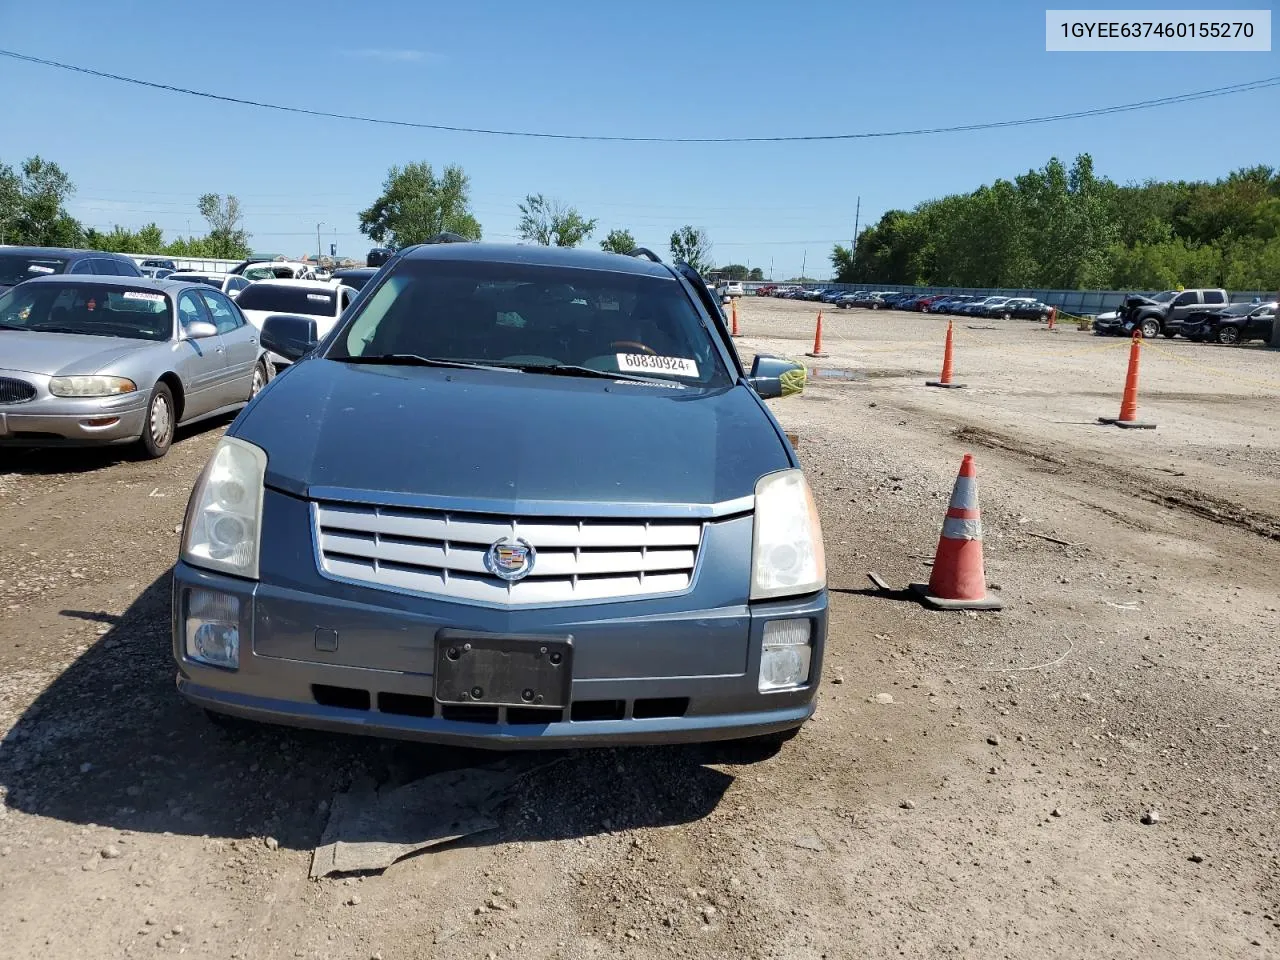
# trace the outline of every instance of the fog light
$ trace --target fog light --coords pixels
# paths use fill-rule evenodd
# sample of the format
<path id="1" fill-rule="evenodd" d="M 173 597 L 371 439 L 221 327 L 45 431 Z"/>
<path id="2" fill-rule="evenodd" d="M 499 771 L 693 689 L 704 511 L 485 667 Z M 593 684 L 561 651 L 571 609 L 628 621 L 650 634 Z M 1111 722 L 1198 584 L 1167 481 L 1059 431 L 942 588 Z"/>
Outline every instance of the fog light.
<path id="1" fill-rule="evenodd" d="M 116 417 L 102 417 L 98 418 L 93 418 L 82 421 L 83 426 L 93 428 L 99 428 L 111 426 L 120 422 L 120 418 Z"/>
<path id="2" fill-rule="evenodd" d="M 802 687 L 808 682 L 811 662 L 811 622 L 806 619 L 768 621 L 764 627 L 758 687 L 759 692 L 772 692 Z"/>
<path id="3" fill-rule="evenodd" d="M 188 593 L 185 626 L 185 644 L 188 657 L 207 664 L 234 669 L 238 668 L 240 637 L 240 598 L 231 595 L 204 589 L 193 589 Z"/>

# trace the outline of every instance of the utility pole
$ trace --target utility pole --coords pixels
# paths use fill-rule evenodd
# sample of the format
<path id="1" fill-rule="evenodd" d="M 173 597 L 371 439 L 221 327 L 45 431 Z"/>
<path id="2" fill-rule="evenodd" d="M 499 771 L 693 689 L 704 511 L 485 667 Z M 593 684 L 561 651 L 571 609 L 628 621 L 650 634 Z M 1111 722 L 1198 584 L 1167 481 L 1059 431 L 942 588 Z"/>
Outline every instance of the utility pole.
<path id="1" fill-rule="evenodd" d="M 771 255 L 769 277 L 771 282 L 774 278 L 774 260 Z"/>
<path id="2" fill-rule="evenodd" d="M 800 279 L 803 283 L 805 276 L 805 266 L 807 263 L 807 250 L 805 250 L 802 259 L 802 269 L 800 275 Z"/>
<path id="3" fill-rule="evenodd" d="M 851 273 L 853 273 L 856 262 L 856 247 L 860 216 L 860 196 L 858 196 L 855 214 L 855 226 L 851 251 L 850 263 Z M 851 276 L 851 280 L 855 279 Z"/>
<path id="4" fill-rule="evenodd" d="M 317 232 L 317 263 L 318 263 L 323 254 L 322 255 L 321 234 L 321 229 L 324 225 L 322 222 L 317 224 L 316 228 Z"/>

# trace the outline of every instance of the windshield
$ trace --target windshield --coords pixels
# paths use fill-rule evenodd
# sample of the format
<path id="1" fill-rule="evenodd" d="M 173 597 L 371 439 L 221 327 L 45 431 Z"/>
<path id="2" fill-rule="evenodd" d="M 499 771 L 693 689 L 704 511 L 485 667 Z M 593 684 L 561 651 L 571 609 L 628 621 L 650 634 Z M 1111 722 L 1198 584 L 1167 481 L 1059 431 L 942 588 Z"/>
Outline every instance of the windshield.
<path id="1" fill-rule="evenodd" d="M 1156 302 L 1161 303 L 1170 301 L 1177 295 L 1177 291 L 1166 291 L 1157 294 L 1149 298 Z"/>
<path id="2" fill-rule="evenodd" d="M 729 376 L 695 307 L 677 280 L 627 273 L 506 263 L 408 260 L 403 261 L 337 336 L 327 355 L 334 358 L 408 353 L 426 358 L 537 366 L 569 365 L 710 386 L 730 383 Z"/>
<path id="3" fill-rule="evenodd" d="M 206 284 L 221 289 L 222 283 L 222 278 L 216 277 L 211 275 L 193 274 L 178 274 L 176 275 L 170 275 L 170 279 L 189 282 Z"/>
<path id="4" fill-rule="evenodd" d="M 333 317 L 337 315 L 335 291 L 319 287 L 315 288 L 282 286 L 266 283 L 252 283 L 239 294 L 237 302 L 241 309 L 248 310 Z"/>
<path id="5" fill-rule="evenodd" d="M 1222 315 L 1237 316 L 1247 315 L 1253 311 L 1259 308 L 1260 304 L 1246 303 L 1235 303 L 1227 307 L 1221 311 Z"/>
<path id="6" fill-rule="evenodd" d="M 34 277 L 61 273 L 65 271 L 67 261 L 63 258 L 0 252 L 0 284 L 12 286 Z"/>
<path id="7" fill-rule="evenodd" d="M 40 283 L 14 288 L 0 297 L 0 326 L 39 332 L 50 332 L 164 341 L 172 336 L 171 306 L 165 294 L 152 290 L 79 283 Z"/>

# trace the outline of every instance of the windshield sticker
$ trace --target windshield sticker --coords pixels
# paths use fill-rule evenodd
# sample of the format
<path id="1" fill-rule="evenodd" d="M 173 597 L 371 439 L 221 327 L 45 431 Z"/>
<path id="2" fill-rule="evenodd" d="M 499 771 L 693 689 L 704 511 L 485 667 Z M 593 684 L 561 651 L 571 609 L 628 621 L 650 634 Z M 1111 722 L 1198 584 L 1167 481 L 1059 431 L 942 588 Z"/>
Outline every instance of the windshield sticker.
<path id="1" fill-rule="evenodd" d="M 697 378 L 700 372 L 694 359 L 643 354 L 628 354 L 618 353 L 616 359 L 620 371 L 642 373 L 664 373 L 669 375 Z"/>
<path id="2" fill-rule="evenodd" d="M 47 274 L 52 274 L 56 272 L 55 269 L 45 266 L 37 264 L 29 264 L 26 271 L 30 273 Z"/>
<path id="3" fill-rule="evenodd" d="M 134 291 L 130 291 L 123 292 L 122 297 L 128 300 L 141 300 L 151 302 L 164 302 L 165 298 L 163 294 Z"/>
<path id="4" fill-rule="evenodd" d="M 685 385 L 677 382 L 659 381 L 615 380 L 613 383 L 630 386 L 681 390 L 687 389 Z"/>
<path id="5" fill-rule="evenodd" d="M 331 302 L 331 296 L 323 294 L 307 294 L 307 300 L 323 303 L 327 303 Z"/>

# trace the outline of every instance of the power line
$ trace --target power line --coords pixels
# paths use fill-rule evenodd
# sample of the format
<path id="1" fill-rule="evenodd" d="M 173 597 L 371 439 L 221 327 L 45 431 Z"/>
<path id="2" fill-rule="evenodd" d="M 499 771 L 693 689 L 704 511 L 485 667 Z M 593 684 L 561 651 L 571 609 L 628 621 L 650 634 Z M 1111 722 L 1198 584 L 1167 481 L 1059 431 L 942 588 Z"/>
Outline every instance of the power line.
<path id="1" fill-rule="evenodd" d="M 645 143 L 762 143 L 851 140 L 928 135 L 1004 128 L 1115 114 L 1236 94 L 1280 85 L 1280 76 L 1276 76 L 1183 94 L 1091 109 L 1011 120 L 886 131 L 781 136 L 709 137 L 657 137 L 577 134 L 507 130 L 439 124 L 337 113 L 239 98 L 135 78 L 0 49 L 0 55 L 6 58 L 153 89 L 245 106 L 316 117 L 407 128 L 495 136 L 577 141 Z"/>

